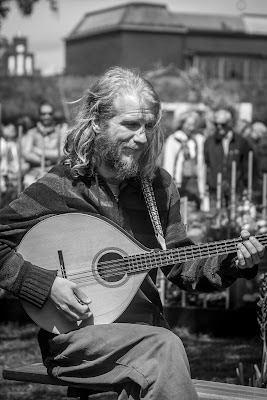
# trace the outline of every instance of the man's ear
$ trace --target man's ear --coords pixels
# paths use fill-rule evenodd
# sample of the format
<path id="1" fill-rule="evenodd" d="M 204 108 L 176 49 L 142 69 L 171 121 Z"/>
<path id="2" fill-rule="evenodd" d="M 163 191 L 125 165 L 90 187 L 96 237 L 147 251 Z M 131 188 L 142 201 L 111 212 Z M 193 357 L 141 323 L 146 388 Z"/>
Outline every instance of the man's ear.
<path id="1" fill-rule="evenodd" d="M 93 116 L 92 121 L 92 126 L 95 133 L 99 133 L 101 132 L 100 123 L 100 119 L 98 114 L 96 112 Z"/>

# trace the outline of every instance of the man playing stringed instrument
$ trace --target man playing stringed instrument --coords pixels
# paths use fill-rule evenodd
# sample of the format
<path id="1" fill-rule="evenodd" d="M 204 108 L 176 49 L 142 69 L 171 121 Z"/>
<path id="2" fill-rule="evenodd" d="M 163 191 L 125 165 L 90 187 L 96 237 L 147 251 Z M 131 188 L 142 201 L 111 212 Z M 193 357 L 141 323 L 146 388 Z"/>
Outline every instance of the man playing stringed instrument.
<path id="1" fill-rule="evenodd" d="M 1 211 L 0 248 L 0 286 L 10 291 L 35 309 L 35 318 L 41 319 L 43 310 L 50 309 L 52 321 L 55 310 L 63 321 L 69 321 L 77 328 L 48 332 L 42 328 L 39 337 L 44 362 L 49 373 L 67 382 L 114 385 L 120 399 L 194 400 L 198 397 L 191 381 L 188 360 L 181 340 L 170 330 L 162 312 L 162 306 L 156 284 L 156 264 L 160 265 L 168 279 L 186 291 L 208 292 L 225 289 L 239 278 L 253 278 L 257 272 L 257 266 L 264 251 L 263 245 L 246 231 L 241 231 L 241 238 L 235 246 L 225 243 L 225 251 L 213 246 L 210 252 L 204 247 L 192 246 L 181 220 L 179 194 L 169 174 L 155 164 L 161 151 L 163 140 L 160 122 L 160 101 L 151 84 L 134 71 L 114 66 L 98 79 L 86 93 L 76 123 L 70 131 L 65 147 L 67 156 L 65 161 L 51 169 L 46 175 L 26 189 L 17 200 Z M 116 316 L 117 297 L 144 261 L 144 269 L 149 270 L 131 293 L 124 293 L 124 299 Z M 161 223 L 153 223 L 154 208 L 149 214 L 150 202 L 146 203 L 141 181 L 151 182 Z M 121 273 L 120 262 L 112 259 L 112 253 L 126 260 L 126 268 Z M 102 308 L 97 310 L 98 303 L 102 304 L 108 291 L 112 293 Z M 156 237 L 167 250 L 152 253 L 148 250 L 161 248 Z M 40 326 L 50 326 L 50 313 Z M 106 310 L 111 310 L 112 317 L 103 322 Z M 123 249 L 122 242 L 131 243 L 131 250 Z M 106 262 L 97 262 L 107 255 L 111 256 Z M 69 223 L 65 225 L 60 222 L 69 216 Z M 88 249 L 92 260 L 86 262 Z M 192 257 L 186 255 L 187 247 Z M 44 255 L 40 255 L 49 243 Z"/>

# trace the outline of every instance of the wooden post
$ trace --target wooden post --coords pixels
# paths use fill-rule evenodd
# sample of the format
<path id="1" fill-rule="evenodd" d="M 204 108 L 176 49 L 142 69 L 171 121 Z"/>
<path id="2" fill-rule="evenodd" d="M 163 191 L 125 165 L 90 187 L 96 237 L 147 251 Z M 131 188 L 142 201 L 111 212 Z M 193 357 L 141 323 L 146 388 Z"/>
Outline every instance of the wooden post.
<path id="1" fill-rule="evenodd" d="M 225 293 L 225 309 L 228 310 L 230 306 L 230 289 L 228 288 L 226 288 Z"/>
<path id="2" fill-rule="evenodd" d="M 183 199 L 183 212 L 182 216 L 183 218 L 183 222 L 185 226 L 187 232 L 188 215 L 188 198 L 189 197 L 185 196 L 181 199 Z"/>
<path id="3" fill-rule="evenodd" d="M 216 226 L 219 227 L 220 225 L 220 214 L 222 202 L 222 174 L 220 171 L 217 175 L 217 179 L 216 194 L 216 215 L 217 213 L 216 220 Z"/>
<path id="4" fill-rule="evenodd" d="M 184 309 L 186 306 L 186 293 L 183 289 L 181 293 L 181 305 Z"/>
<path id="5" fill-rule="evenodd" d="M 222 174 L 220 171 L 217 175 L 217 179 L 216 196 L 216 209 L 218 212 L 221 208 L 221 204 L 222 190 Z"/>
<path id="6" fill-rule="evenodd" d="M 45 138 L 43 134 L 42 137 L 42 152 L 40 165 L 41 169 L 41 176 L 43 176 L 45 172 Z"/>
<path id="7" fill-rule="evenodd" d="M 188 214 L 188 198 L 189 197 L 185 196 L 181 198 L 182 202 L 182 207 L 183 205 L 182 212 L 182 216 L 183 222 L 186 230 L 187 232 Z M 186 292 L 182 290 L 181 293 L 181 305 L 182 307 L 186 307 Z"/>
<path id="8" fill-rule="evenodd" d="M 20 124 L 18 127 L 18 137 L 17 141 L 18 145 L 18 178 L 17 191 L 17 195 L 19 196 L 22 190 L 22 134 L 23 128 Z"/>
<path id="9" fill-rule="evenodd" d="M 267 175 L 266 171 L 263 175 L 263 184 L 262 201 L 262 218 L 265 220 L 267 220 Z"/>
<path id="10" fill-rule="evenodd" d="M 231 172 L 231 209 L 230 218 L 232 222 L 235 220 L 236 208 L 236 161 L 232 161 Z"/>
<path id="11" fill-rule="evenodd" d="M 248 158 L 248 199 L 251 203 L 252 199 L 252 191 L 253 173 L 253 151 L 249 151 Z"/>
<path id="12" fill-rule="evenodd" d="M 2 167 L 1 163 L 2 157 L 2 147 L 1 149 L 2 141 L 2 105 L 0 102 L 0 208 L 2 205 Z"/>
<path id="13" fill-rule="evenodd" d="M 201 211 L 208 212 L 210 212 L 210 205 L 209 188 L 207 182 L 207 167 L 205 163 L 204 167 L 205 185 L 205 190 L 204 197 L 202 201 L 201 207 Z"/>
<path id="14" fill-rule="evenodd" d="M 165 302 L 165 287 L 166 279 L 164 274 L 160 269 L 159 271 L 159 275 L 160 291 L 159 289 L 161 301 L 163 306 L 164 306 Z"/>

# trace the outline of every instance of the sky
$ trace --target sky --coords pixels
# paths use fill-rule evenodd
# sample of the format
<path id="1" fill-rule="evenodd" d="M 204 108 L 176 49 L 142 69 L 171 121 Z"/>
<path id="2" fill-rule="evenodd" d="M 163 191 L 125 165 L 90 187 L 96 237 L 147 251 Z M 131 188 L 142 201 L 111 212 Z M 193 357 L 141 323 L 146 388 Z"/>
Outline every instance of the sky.
<path id="1" fill-rule="evenodd" d="M 246 13 L 267 14 L 267 0 L 58 0 L 59 8 L 58 13 L 54 13 L 50 10 L 48 0 L 41 0 L 36 4 L 32 16 L 28 17 L 22 17 L 17 8 L 14 0 L 11 0 L 11 11 L 3 22 L 0 34 L 6 37 L 11 42 L 13 37 L 19 34 L 28 38 L 29 51 L 33 52 L 35 56 L 35 67 L 41 70 L 44 75 L 47 75 L 63 71 L 65 64 L 65 57 L 64 40 L 87 12 L 132 2 L 141 2 L 166 4 L 169 11 L 177 12 L 210 13 L 237 15 L 242 12 Z"/>

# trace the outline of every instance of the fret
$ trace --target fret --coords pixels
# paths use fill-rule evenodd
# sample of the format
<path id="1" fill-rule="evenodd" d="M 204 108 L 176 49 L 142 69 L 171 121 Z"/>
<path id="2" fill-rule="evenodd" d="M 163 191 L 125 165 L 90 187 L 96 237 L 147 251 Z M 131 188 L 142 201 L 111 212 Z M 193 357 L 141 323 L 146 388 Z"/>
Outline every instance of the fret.
<path id="1" fill-rule="evenodd" d="M 153 257 L 153 266 L 157 266 L 157 260 L 158 256 L 157 258 L 157 253 L 155 250 L 153 253 L 152 251 Z"/>
<path id="2" fill-rule="evenodd" d="M 153 264 L 152 263 L 152 253 L 154 252 L 150 252 L 148 255 L 149 266 L 151 269 Z"/>
<path id="3" fill-rule="evenodd" d="M 164 261 L 164 265 L 170 265 L 174 263 L 175 261 L 173 253 L 173 249 L 171 249 L 167 251 L 166 254 Z"/>
<path id="4" fill-rule="evenodd" d="M 177 262 L 183 262 L 187 261 L 187 259 L 185 247 L 181 247 L 177 249 L 172 250 L 176 253 L 176 257 L 174 261 Z"/>
<path id="5" fill-rule="evenodd" d="M 139 255 L 135 255 L 133 258 L 133 272 L 138 272 L 139 270 L 138 266 L 139 264 Z"/>
<path id="6" fill-rule="evenodd" d="M 201 257 L 202 257 L 201 246 L 201 244 L 198 244 L 198 248 L 199 250 L 198 249 L 200 256 Z"/>
<path id="7" fill-rule="evenodd" d="M 158 266 L 163 266 L 164 265 L 164 261 L 163 257 L 166 258 L 166 253 L 164 253 L 161 251 L 160 250 L 159 255 L 160 258 L 158 264 L 161 264 Z"/>
<path id="8" fill-rule="evenodd" d="M 131 272 L 137 272 L 139 271 L 138 266 L 138 259 L 139 255 L 135 255 L 133 256 L 132 257 L 132 268 Z"/>
<path id="9" fill-rule="evenodd" d="M 126 266 L 128 266 L 128 272 L 130 273 L 134 272 L 134 259 L 131 257 L 132 258 L 128 257 L 129 258 L 125 259 Z"/>
<path id="10" fill-rule="evenodd" d="M 226 254 L 229 250 L 227 246 L 227 242 L 225 239 L 223 242 L 225 247 L 226 252 Z"/>
<path id="11" fill-rule="evenodd" d="M 177 261 L 177 254 L 176 256 L 177 252 L 178 254 L 177 249 L 171 249 L 168 254 L 167 261 L 166 259 L 167 265 L 171 264 L 175 264 Z"/>
<path id="12" fill-rule="evenodd" d="M 194 252 L 196 245 L 192 246 L 190 246 L 191 248 L 191 258 L 194 259 L 195 259 L 195 252 Z"/>
<path id="13" fill-rule="evenodd" d="M 173 263 L 177 262 L 175 258 L 175 255 L 176 249 L 172 249 L 170 252 L 169 259 L 171 262 L 172 263 Z"/>
<path id="14" fill-rule="evenodd" d="M 240 241 L 236 240 L 235 239 L 234 243 L 236 251 L 238 250 L 238 245 Z"/>
<path id="15" fill-rule="evenodd" d="M 210 252 L 208 244 L 199 244 L 200 252 L 200 257 L 207 258 L 205 257 L 209 257 L 211 256 L 211 252 Z"/>
<path id="16" fill-rule="evenodd" d="M 145 270 L 149 270 L 151 268 L 148 266 L 147 257 L 145 254 L 143 258 L 144 258 L 144 260 Z"/>

